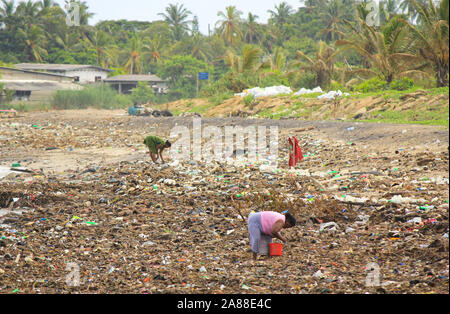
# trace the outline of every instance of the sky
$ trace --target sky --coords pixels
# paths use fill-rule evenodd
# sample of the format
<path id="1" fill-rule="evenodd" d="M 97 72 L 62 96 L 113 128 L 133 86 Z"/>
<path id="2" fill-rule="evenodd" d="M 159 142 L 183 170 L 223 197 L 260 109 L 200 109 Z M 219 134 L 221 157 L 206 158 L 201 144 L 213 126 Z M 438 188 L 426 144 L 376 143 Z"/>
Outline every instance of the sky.
<path id="1" fill-rule="evenodd" d="M 275 6 L 282 2 L 286 2 L 296 11 L 301 5 L 299 0 L 211 0 L 207 1 L 203 0 L 83 0 L 89 5 L 89 11 L 95 14 L 89 24 L 94 25 L 100 21 L 105 20 L 119 20 L 121 19 L 143 21 L 154 21 L 163 19 L 157 13 L 165 13 L 165 8 L 170 4 L 181 4 L 199 18 L 200 30 L 203 34 L 208 34 L 208 24 L 211 24 L 211 31 L 218 19 L 217 14 L 220 11 L 224 11 L 227 6 L 233 5 L 243 12 L 242 16 L 246 18 L 249 12 L 259 16 L 258 22 L 263 23 L 267 22 L 270 15 L 267 11 L 273 10 Z M 55 0 L 59 5 L 63 7 L 65 2 L 64 0 Z"/>

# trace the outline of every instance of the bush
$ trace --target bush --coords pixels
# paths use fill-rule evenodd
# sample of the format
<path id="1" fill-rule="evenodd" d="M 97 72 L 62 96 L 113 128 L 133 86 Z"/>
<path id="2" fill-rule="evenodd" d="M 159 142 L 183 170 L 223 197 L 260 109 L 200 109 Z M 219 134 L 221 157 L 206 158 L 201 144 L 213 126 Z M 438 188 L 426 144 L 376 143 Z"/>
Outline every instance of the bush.
<path id="1" fill-rule="evenodd" d="M 259 101 L 254 97 L 255 96 L 251 94 L 244 97 L 243 100 L 246 106 L 253 110 L 254 107 L 259 104 Z"/>
<path id="2" fill-rule="evenodd" d="M 141 104 L 145 104 L 151 102 L 155 102 L 155 97 L 154 90 L 149 86 L 147 82 L 139 82 L 137 87 L 136 88 L 132 90 L 131 97 L 131 101 L 134 103 Z"/>
<path id="3" fill-rule="evenodd" d="M 254 95 L 251 94 L 246 96 L 243 99 L 243 100 L 246 105 L 246 106 L 250 106 L 251 104 L 254 100 Z"/>
<path id="4" fill-rule="evenodd" d="M 360 84 L 355 86 L 355 91 L 363 93 L 376 92 L 385 90 L 389 87 L 387 82 L 382 80 L 377 77 L 371 79 L 367 80 Z"/>
<path id="5" fill-rule="evenodd" d="M 398 80 L 394 80 L 390 85 L 391 89 L 397 90 L 398 91 L 402 91 L 410 89 L 413 87 L 414 87 L 414 82 L 411 78 L 405 77 L 403 78 Z"/>
<path id="6" fill-rule="evenodd" d="M 292 87 L 290 88 L 298 89 L 303 88 L 312 89 L 316 87 L 317 87 L 316 82 L 316 74 L 312 72 L 304 72 L 300 74 L 292 75 L 289 79 L 289 85 L 287 85 Z"/>
<path id="7" fill-rule="evenodd" d="M 132 102 L 129 96 L 119 94 L 118 92 L 108 85 L 101 84 L 86 87 L 82 90 L 71 90 L 57 91 L 53 96 L 51 103 L 53 108 L 58 109 L 83 109 L 91 107 L 94 108 L 105 109 L 124 108 L 131 104 Z"/>

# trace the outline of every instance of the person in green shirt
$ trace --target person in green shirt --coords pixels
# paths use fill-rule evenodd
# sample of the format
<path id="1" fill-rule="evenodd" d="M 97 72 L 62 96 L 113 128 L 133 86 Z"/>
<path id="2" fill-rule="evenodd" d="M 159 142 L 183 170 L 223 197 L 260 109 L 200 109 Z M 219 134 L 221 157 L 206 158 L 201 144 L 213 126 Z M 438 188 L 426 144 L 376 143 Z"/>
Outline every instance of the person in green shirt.
<path id="1" fill-rule="evenodd" d="M 156 136 L 149 136 L 145 138 L 144 143 L 149 149 L 149 152 L 153 162 L 157 163 L 158 158 L 161 158 L 162 163 L 166 163 L 165 162 L 163 158 L 162 153 L 164 149 L 169 148 L 171 147 L 171 143 L 169 141 L 165 141 L 162 139 Z"/>

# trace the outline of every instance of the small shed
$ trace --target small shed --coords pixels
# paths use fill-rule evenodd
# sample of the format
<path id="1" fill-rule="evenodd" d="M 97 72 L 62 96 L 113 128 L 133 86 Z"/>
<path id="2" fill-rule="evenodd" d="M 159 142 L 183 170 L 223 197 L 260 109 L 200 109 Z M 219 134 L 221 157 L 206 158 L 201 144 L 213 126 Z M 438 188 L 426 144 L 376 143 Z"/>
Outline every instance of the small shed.
<path id="1" fill-rule="evenodd" d="M 139 82 L 147 82 L 150 87 L 152 87 L 156 94 L 166 94 L 168 90 L 168 82 L 162 79 L 155 75 L 147 74 L 149 75 L 121 75 L 108 78 L 103 81 L 109 84 L 121 93 L 124 94 L 131 94 L 132 90 L 137 87 Z"/>

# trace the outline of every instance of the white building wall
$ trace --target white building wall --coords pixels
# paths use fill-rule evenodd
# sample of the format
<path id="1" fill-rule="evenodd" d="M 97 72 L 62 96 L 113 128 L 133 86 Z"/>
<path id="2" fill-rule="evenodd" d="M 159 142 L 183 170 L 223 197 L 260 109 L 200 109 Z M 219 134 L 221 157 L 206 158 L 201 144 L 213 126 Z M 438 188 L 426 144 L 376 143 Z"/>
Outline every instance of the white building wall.
<path id="1" fill-rule="evenodd" d="M 71 71 L 66 71 L 64 75 L 72 77 L 78 77 L 80 78 L 79 83 L 94 83 L 95 81 L 95 77 L 101 77 L 101 81 L 102 80 L 106 79 L 108 74 L 107 72 L 93 69 L 85 69 L 81 70 Z"/>

